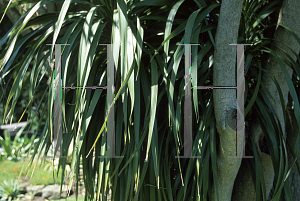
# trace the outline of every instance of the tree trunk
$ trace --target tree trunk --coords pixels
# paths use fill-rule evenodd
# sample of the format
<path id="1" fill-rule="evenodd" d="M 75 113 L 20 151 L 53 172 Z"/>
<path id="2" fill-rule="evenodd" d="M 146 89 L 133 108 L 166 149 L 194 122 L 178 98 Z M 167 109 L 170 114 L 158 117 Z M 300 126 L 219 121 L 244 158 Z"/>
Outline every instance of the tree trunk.
<path id="1" fill-rule="evenodd" d="M 213 92 L 214 108 L 218 133 L 220 138 L 220 154 L 217 159 L 218 189 L 219 193 L 218 196 L 220 201 L 226 201 L 231 200 L 233 185 L 241 163 L 241 158 L 228 158 L 236 155 L 236 89 L 214 89 Z M 237 43 L 238 33 L 242 9 L 243 1 L 239 0 L 225 0 L 227 1 L 222 1 L 216 35 L 214 58 L 213 79 L 214 86 L 236 86 L 235 76 L 236 66 L 236 51 L 237 47 L 233 45 L 229 45 L 229 43 Z M 212 191 L 212 201 L 217 200 L 216 190 L 213 186 Z"/>
<path id="2" fill-rule="evenodd" d="M 259 141 L 263 134 L 258 122 L 256 120 L 252 125 L 252 131 L 251 133 L 254 137 L 259 154 L 259 159 L 262 166 L 266 184 L 267 198 L 273 186 L 274 174 L 274 170 L 271 158 L 268 154 L 260 152 Z M 284 0 L 279 15 L 278 24 L 286 26 L 292 29 L 299 37 L 300 31 L 300 23 L 298 18 L 298 14 L 300 9 L 300 1 L 296 0 Z M 241 179 L 238 179 L 236 185 L 235 193 L 233 200 L 256 200 L 255 187 L 253 183 L 251 174 L 247 166 L 242 166 L 239 172 Z M 276 40 L 281 42 L 274 42 L 273 51 L 278 55 L 285 59 L 289 60 L 279 48 L 283 49 L 285 51 L 296 61 L 296 57 L 284 44 L 288 45 L 290 47 L 298 54 L 300 49 L 298 42 L 283 28 L 278 26 L 275 33 L 275 40 Z M 279 119 L 284 135 L 286 130 L 284 118 L 284 113 L 287 112 L 282 110 L 279 93 L 271 77 L 265 74 L 262 81 L 274 99 L 274 102 L 269 96 L 269 99 Z M 266 68 L 276 79 L 280 85 L 283 95 L 285 107 L 287 105 L 289 89 L 284 75 L 280 66 L 274 58 L 270 57 L 266 63 Z M 290 184 L 299 187 L 299 179 L 294 179 L 295 175 L 291 178 L 293 171 L 290 176 Z M 292 74 L 292 69 L 285 65 L 285 67 L 290 77 Z M 290 139 L 294 133 L 294 132 L 287 134 Z M 299 200 L 299 196 L 292 196 L 295 198 Z M 299 194 L 298 190 L 293 192 Z M 295 167 L 294 172 L 298 170 Z M 295 180 L 297 184 L 293 183 Z M 290 162 L 291 157 L 289 159 Z"/>
<path id="3" fill-rule="evenodd" d="M 293 112 L 293 111 L 288 110 L 287 113 L 287 118 L 289 119 L 286 127 L 288 132 L 288 136 L 287 141 L 291 146 L 293 149 L 296 143 L 297 135 L 297 134 L 299 131 L 299 130 L 295 116 Z M 292 199 L 294 201 L 300 201 L 300 187 L 299 189 L 300 183 L 300 176 L 297 167 L 297 165 L 295 164 L 292 169 L 289 176 L 288 181 L 290 185 L 291 189 Z M 294 159 L 292 152 L 289 147 L 288 149 L 288 153 L 289 167 L 292 167 Z M 300 155 L 298 158 L 298 161 L 300 161 Z"/>

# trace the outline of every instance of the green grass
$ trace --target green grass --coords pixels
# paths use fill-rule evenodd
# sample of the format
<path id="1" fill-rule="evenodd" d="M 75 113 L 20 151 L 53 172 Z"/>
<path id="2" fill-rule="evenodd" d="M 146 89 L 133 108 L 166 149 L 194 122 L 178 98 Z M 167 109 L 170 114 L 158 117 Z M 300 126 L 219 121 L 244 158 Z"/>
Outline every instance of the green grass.
<path id="1" fill-rule="evenodd" d="M 44 170 L 44 166 L 36 165 L 35 170 L 33 165 L 32 165 L 27 172 L 26 170 L 28 166 L 25 162 L 19 161 L 17 162 L 6 160 L 0 162 L 0 181 L 6 180 L 9 181 L 12 179 L 18 179 L 18 178 L 20 174 L 21 170 L 23 171 L 22 172 L 21 175 L 30 179 L 30 184 L 35 185 L 47 185 L 54 184 L 53 171 L 49 170 Z M 60 183 L 61 178 L 60 174 L 56 179 L 56 183 Z M 32 174 L 33 169 L 34 169 L 34 173 Z M 24 165 L 23 170 L 22 169 Z M 27 175 L 25 174 L 28 173 Z"/>

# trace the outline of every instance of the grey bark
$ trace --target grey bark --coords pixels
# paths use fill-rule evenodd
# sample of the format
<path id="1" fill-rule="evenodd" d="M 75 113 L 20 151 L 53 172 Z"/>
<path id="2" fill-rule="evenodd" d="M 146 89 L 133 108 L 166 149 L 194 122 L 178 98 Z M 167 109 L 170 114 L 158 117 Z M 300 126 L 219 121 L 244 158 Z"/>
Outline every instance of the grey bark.
<path id="1" fill-rule="evenodd" d="M 300 1 L 298 0 L 284 0 L 282 5 L 282 9 L 279 15 L 278 23 L 282 25 L 286 26 L 293 30 L 298 37 L 300 37 L 300 23 L 299 19 Z M 289 48 L 282 44 L 285 44 L 295 51 L 298 55 L 300 50 L 300 46 L 294 37 L 281 27 L 278 27 L 275 34 L 275 39 L 283 43 L 274 43 L 279 47 L 286 51 L 292 57 L 293 61 L 296 61 L 296 57 Z M 287 83 L 280 67 L 274 60 L 270 62 L 266 69 L 270 69 L 272 73 L 280 84 L 282 91 L 284 99 L 285 106 L 287 106 L 289 89 Z M 284 113 L 287 111 L 282 111 L 282 106 L 281 108 L 278 92 L 275 87 L 273 82 L 268 77 L 265 81 L 269 84 L 267 86 L 271 93 L 275 97 L 275 102 L 272 104 L 279 118 L 282 128 L 284 135 L 286 130 L 286 126 L 284 120 Z M 293 201 L 300 201 L 300 191 L 299 187 L 300 183 L 300 179 L 298 171 L 295 165 L 289 176 L 288 180 L 291 188 L 292 195 Z M 294 149 L 298 129 L 294 122 L 295 118 L 291 118 L 294 125 L 291 129 L 287 129 L 288 132 L 286 133 L 287 141 L 291 143 L 291 144 Z M 293 159 L 290 148 L 288 151 L 289 169 L 292 165 Z M 277 47 L 274 51 L 284 58 L 288 59 Z M 292 69 L 285 65 L 290 78 L 292 75 Z M 293 113 L 289 114 L 294 117 Z"/>
<path id="2" fill-rule="evenodd" d="M 292 168 L 293 163 L 294 159 L 295 159 L 290 148 L 288 148 L 288 152 L 289 168 L 292 167 L 290 174 L 288 180 L 291 188 L 292 200 L 295 201 L 300 201 L 300 191 L 299 187 L 300 183 L 300 177 L 296 163 Z M 295 147 L 297 136 L 297 134 L 299 131 L 298 125 L 294 114 L 292 111 L 288 110 L 287 118 L 289 119 L 287 125 L 288 136 L 287 141 L 291 146 L 293 148 Z M 298 158 L 298 161 L 300 161 L 300 155 Z M 300 95 L 299 93 L 298 96 Z"/>
<path id="3" fill-rule="evenodd" d="M 261 128 L 256 120 L 252 125 L 251 135 L 253 135 L 259 154 L 259 159 L 263 169 L 266 185 L 267 198 L 273 186 L 274 174 L 274 168 L 270 156 L 261 152 L 258 141 L 263 135 Z M 300 23 L 298 18 L 300 7 L 300 1 L 296 0 L 284 0 L 279 14 L 278 23 L 279 24 L 289 27 L 300 37 Z M 280 49 L 281 48 L 289 54 L 295 62 L 297 57 L 283 44 L 290 46 L 298 55 L 300 48 L 298 42 L 283 28 L 278 26 L 275 33 L 275 40 L 279 41 L 281 42 L 274 42 L 274 46 L 273 49 L 275 53 L 283 58 L 288 59 Z M 255 200 L 255 189 L 250 172 L 247 167 L 242 167 L 238 175 L 242 175 L 243 179 L 237 180 L 234 199 L 232 200 Z M 270 76 L 264 74 L 262 81 L 266 88 L 274 99 L 268 97 L 279 119 L 284 135 L 286 130 L 284 119 L 284 113 L 287 112 L 282 110 L 279 94 L 275 84 Z M 287 105 L 289 89 L 284 75 L 280 66 L 274 58 L 270 56 L 265 66 L 272 76 L 274 76 L 280 85 L 283 95 L 285 107 Z M 291 185 L 292 186 L 299 186 L 299 176 L 295 167 L 289 176 L 294 175 L 288 179 Z M 293 194 L 297 193 L 293 200 L 299 200 L 299 191 L 292 188 Z M 287 138 L 295 138 L 295 132 L 287 133 Z M 286 65 L 285 66 L 291 79 L 292 69 Z M 289 161 L 291 165 L 291 158 L 289 153 Z M 246 192 L 245 190 L 246 186 L 248 186 Z M 298 174 L 298 177 L 294 176 Z"/>
<path id="4" fill-rule="evenodd" d="M 217 159 L 217 166 L 219 198 L 220 201 L 224 200 L 225 201 L 231 200 L 233 185 L 241 163 L 241 158 L 229 158 L 229 156 L 236 156 L 236 130 L 235 126 L 236 118 L 236 89 L 213 89 L 214 107 L 217 129 L 220 139 L 220 154 Z M 236 80 L 235 76 L 236 66 L 236 46 L 229 45 L 229 43 L 237 44 L 237 39 L 243 3 L 241 0 L 225 0 L 227 1 L 222 1 L 216 35 L 214 58 L 213 77 L 213 86 L 236 86 Z M 212 191 L 212 200 L 217 200 L 215 188 L 213 186 Z"/>
<path id="5" fill-rule="evenodd" d="M 279 24 L 286 26 L 293 30 L 296 34 L 296 35 L 300 36 L 300 23 L 299 18 L 300 4 L 300 0 L 284 0 L 282 6 L 281 10 L 279 14 L 278 23 Z M 300 46 L 296 40 L 283 28 L 278 26 L 275 33 L 275 39 L 281 42 L 275 42 L 273 50 L 280 56 L 285 59 L 289 60 L 288 57 L 278 48 L 281 48 L 285 51 L 292 57 L 293 61 L 296 61 L 296 57 L 289 48 L 284 45 L 285 44 L 290 47 L 299 55 Z M 275 100 L 276 101 L 271 101 L 273 107 L 279 118 L 282 128 L 283 133 L 285 133 L 285 129 L 284 116 L 285 111 L 283 111 L 280 103 L 279 92 L 276 87 L 274 83 L 270 77 L 264 74 L 263 81 L 266 85 L 267 90 L 268 90 Z M 283 95 L 285 103 L 285 107 L 287 105 L 289 89 L 284 75 L 279 65 L 274 58 L 271 57 L 268 61 L 266 65 L 266 69 L 274 76 L 280 85 Z M 290 79 L 291 78 L 293 70 L 285 64 L 285 68 L 287 69 Z"/>

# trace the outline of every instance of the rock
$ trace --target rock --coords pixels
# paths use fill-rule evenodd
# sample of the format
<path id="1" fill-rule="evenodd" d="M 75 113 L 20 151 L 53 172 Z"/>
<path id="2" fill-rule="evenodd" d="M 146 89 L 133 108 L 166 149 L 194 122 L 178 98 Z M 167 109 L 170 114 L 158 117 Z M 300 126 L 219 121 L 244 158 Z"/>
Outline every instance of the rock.
<path id="1" fill-rule="evenodd" d="M 41 197 L 35 197 L 34 196 L 33 201 L 45 201 L 47 200 Z"/>
<path id="2" fill-rule="evenodd" d="M 26 188 L 27 192 L 31 192 L 36 196 L 42 196 L 42 189 L 46 186 L 44 185 L 37 185 L 33 186 L 27 186 Z"/>
<path id="3" fill-rule="evenodd" d="M 25 194 L 27 192 L 26 187 L 30 185 L 30 180 L 29 179 L 25 177 L 21 177 L 21 183 L 19 184 L 20 192 L 20 193 Z"/>
<path id="4" fill-rule="evenodd" d="M 67 185 L 63 185 L 62 188 L 62 192 L 60 195 L 60 185 L 49 185 L 42 189 L 42 197 L 45 198 L 49 200 L 54 199 L 65 198 L 67 197 L 68 189 Z"/>
<path id="5" fill-rule="evenodd" d="M 23 199 L 26 200 L 32 200 L 32 196 L 25 194 L 27 195 L 24 195 Z"/>

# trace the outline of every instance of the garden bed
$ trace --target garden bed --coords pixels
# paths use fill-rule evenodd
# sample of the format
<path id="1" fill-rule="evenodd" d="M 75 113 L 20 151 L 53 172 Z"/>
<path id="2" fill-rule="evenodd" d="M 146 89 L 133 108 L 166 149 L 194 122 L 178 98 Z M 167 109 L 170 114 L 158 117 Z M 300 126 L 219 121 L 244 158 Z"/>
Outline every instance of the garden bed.
<path id="1" fill-rule="evenodd" d="M 32 200 L 37 201 L 52 200 L 69 197 L 70 198 L 75 197 L 74 191 L 75 189 L 73 185 L 69 196 L 67 196 L 67 189 L 66 180 L 64 183 L 62 192 L 60 195 L 60 187 L 61 175 L 56 176 L 56 174 L 53 174 L 53 170 L 51 170 L 44 165 L 31 165 L 31 167 L 23 161 L 16 161 L 4 160 L 0 162 L 0 181 L 4 181 L 0 185 L 7 195 L 10 194 L 18 200 Z M 84 187 L 79 185 L 79 195 L 81 198 L 84 194 Z M 2 191 L 2 196 L 0 193 L 0 197 L 5 197 Z M 32 175 L 33 169 L 34 173 Z"/>

